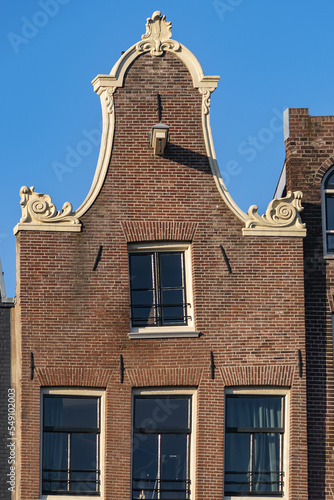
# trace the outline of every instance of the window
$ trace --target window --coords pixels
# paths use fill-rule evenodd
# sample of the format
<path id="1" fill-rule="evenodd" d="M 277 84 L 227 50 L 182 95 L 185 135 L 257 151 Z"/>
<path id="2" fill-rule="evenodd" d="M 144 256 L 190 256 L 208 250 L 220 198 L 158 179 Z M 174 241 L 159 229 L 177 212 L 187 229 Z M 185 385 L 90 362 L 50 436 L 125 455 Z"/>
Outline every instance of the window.
<path id="1" fill-rule="evenodd" d="M 133 459 L 132 482 L 132 500 L 139 499 L 191 499 L 190 462 L 191 439 L 192 429 L 192 405 L 193 391 L 186 391 L 182 394 L 173 392 L 167 393 L 153 394 L 149 391 L 142 391 L 134 394 L 133 405 Z"/>
<path id="2" fill-rule="evenodd" d="M 159 243 L 157 244 L 145 244 L 129 245 L 130 316 L 131 320 L 131 328 L 130 337 L 135 338 L 139 333 L 142 339 L 146 333 L 149 337 L 159 336 L 166 336 L 161 334 L 171 334 L 169 336 L 198 336 L 198 332 L 193 332 L 192 286 L 190 244 L 173 244 Z"/>
<path id="3" fill-rule="evenodd" d="M 334 255 L 334 165 L 325 175 L 322 182 L 322 208 L 323 230 L 323 237 L 324 255 Z"/>
<path id="4" fill-rule="evenodd" d="M 254 496 L 262 498 L 283 497 L 285 480 L 285 456 L 287 456 L 285 434 L 285 396 L 281 394 L 264 394 L 259 391 L 246 393 L 236 390 L 226 396 L 225 445 L 225 478 L 224 492 L 225 498 Z"/>
<path id="5" fill-rule="evenodd" d="M 74 394 L 54 389 L 43 393 L 42 403 L 43 407 L 42 426 L 42 495 L 48 495 L 43 498 L 54 498 L 54 495 L 69 495 L 73 495 L 82 497 L 99 496 L 101 489 L 101 466 L 100 462 L 101 450 L 101 395 L 92 395 L 98 391 L 74 391 Z"/>

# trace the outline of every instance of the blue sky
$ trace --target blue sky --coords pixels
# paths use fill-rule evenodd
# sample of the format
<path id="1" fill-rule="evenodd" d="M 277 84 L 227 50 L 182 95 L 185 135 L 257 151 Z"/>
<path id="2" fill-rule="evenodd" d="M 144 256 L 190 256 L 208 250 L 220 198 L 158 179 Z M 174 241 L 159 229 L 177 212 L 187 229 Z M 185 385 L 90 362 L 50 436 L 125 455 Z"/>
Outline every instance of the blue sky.
<path id="1" fill-rule="evenodd" d="M 312 115 L 334 115 L 333 85 L 334 77 L 333 34 L 334 2 L 329 0 L 238 0 L 117 2 L 109 0 L 1 0 L 0 52 L 3 70 L 1 81 L 2 114 L 1 127 L 1 186 L 0 253 L 8 296 L 15 296 L 15 239 L 12 230 L 21 217 L 19 190 L 22 185 L 35 186 L 35 191 L 49 194 L 59 211 L 65 201 L 71 201 L 75 210 L 86 196 L 92 181 L 98 156 L 101 113 L 99 98 L 93 91 L 91 80 L 98 74 L 108 74 L 121 54 L 140 39 L 145 30 L 146 18 L 159 9 L 172 23 L 173 39 L 183 43 L 199 60 L 206 75 L 220 75 L 221 79 L 211 101 L 211 126 L 219 166 L 230 193 L 242 209 L 247 211 L 250 205 L 257 204 L 262 214 L 272 198 L 284 160 L 284 147 L 281 115 L 286 107 L 308 107 Z"/>

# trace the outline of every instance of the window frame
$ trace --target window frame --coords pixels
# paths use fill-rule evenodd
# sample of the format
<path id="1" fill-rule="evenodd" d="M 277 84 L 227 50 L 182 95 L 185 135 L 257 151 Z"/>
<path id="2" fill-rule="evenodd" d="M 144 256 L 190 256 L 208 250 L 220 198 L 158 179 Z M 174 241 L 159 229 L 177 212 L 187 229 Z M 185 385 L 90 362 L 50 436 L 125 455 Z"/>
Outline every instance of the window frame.
<path id="1" fill-rule="evenodd" d="M 103 500 L 104 496 L 104 472 L 105 440 L 105 391 L 103 390 L 83 388 L 84 389 L 64 388 L 59 387 L 55 388 L 41 388 L 40 409 L 40 493 L 40 499 L 43 500 L 94 500 Z M 46 494 L 42 493 L 43 463 L 43 448 L 44 416 L 43 412 L 45 395 L 49 396 L 80 397 L 96 397 L 100 398 L 100 429 L 99 448 L 98 452 L 99 456 L 100 484 L 100 491 L 93 494 L 88 493 L 84 494 L 81 492 L 68 494 L 67 492 L 55 494 L 51 493 Z"/>
<path id="2" fill-rule="evenodd" d="M 275 499 L 288 500 L 289 496 L 289 440 L 290 432 L 289 425 L 290 403 L 290 393 L 289 389 L 281 388 L 269 388 L 247 387 L 240 387 L 236 388 L 225 388 L 224 432 L 224 500 L 249 500 L 253 499 L 266 500 L 271 500 Z M 229 395 L 244 396 L 257 396 L 266 397 L 274 396 L 283 398 L 283 449 L 281 459 L 282 463 L 283 481 L 283 492 L 271 494 L 265 493 L 261 493 L 250 495 L 241 494 L 227 495 L 225 493 L 225 481 L 226 459 L 225 440 L 227 424 L 227 407 L 226 400 Z"/>
<path id="3" fill-rule="evenodd" d="M 323 176 L 321 184 L 321 205 L 322 221 L 323 243 L 323 252 L 325 258 L 334 258 L 334 248 L 333 251 L 328 250 L 327 239 L 327 235 L 334 235 L 334 230 L 327 229 L 327 197 L 334 197 L 334 189 L 329 188 L 325 188 L 325 185 L 328 179 L 334 172 L 334 165 L 332 165 Z"/>
<path id="4" fill-rule="evenodd" d="M 187 312 L 188 320 L 187 325 L 170 325 L 138 326 L 132 326 L 131 315 L 131 287 L 130 262 L 128 262 L 129 276 L 129 297 L 130 319 L 130 328 L 129 337 L 132 339 L 157 338 L 197 337 L 201 334 L 195 330 L 195 324 L 193 300 L 192 265 L 191 243 L 177 242 L 170 243 L 162 242 L 156 243 L 147 242 L 145 243 L 136 243 L 128 244 L 128 255 L 135 253 L 149 253 L 156 252 L 160 253 L 179 252 L 183 252 L 184 256 L 185 292 L 187 307 Z"/>
<path id="5" fill-rule="evenodd" d="M 134 421 L 135 399 L 136 396 L 152 396 L 150 397 L 159 396 L 190 396 L 190 409 L 191 413 L 190 420 L 190 440 L 188 461 L 188 465 L 190 485 L 190 493 L 189 500 L 193 500 L 195 497 L 196 483 L 196 449 L 197 437 L 196 433 L 197 411 L 197 389 L 193 387 L 176 388 L 170 387 L 164 388 L 140 388 L 132 390 L 131 421 L 131 500 L 133 497 L 133 463 L 134 441 Z"/>

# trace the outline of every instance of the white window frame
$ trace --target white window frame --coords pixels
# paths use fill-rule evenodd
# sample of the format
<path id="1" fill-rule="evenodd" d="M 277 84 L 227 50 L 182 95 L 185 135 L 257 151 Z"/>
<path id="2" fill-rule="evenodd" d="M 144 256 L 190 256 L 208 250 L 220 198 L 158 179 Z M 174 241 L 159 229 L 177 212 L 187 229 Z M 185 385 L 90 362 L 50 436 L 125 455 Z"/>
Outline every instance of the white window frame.
<path id="1" fill-rule="evenodd" d="M 289 426 L 290 404 L 290 389 L 278 388 L 239 387 L 237 388 L 225 388 L 225 401 L 224 424 L 224 428 L 226 428 L 226 395 L 248 395 L 271 396 L 280 396 L 284 397 L 284 426 L 283 449 L 283 461 L 284 481 L 283 496 L 272 495 L 268 496 L 264 495 L 263 496 L 259 495 L 248 496 L 236 495 L 230 496 L 224 495 L 224 500 L 249 500 L 253 499 L 266 500 L 274 500 L 275 498 L 279 498 L 283 500 L 289 500 L 289 441 L 290 431 Z M 225 483 L 225 457 L 224 459 L 224 485 Z"/>
<path id="2" fill-rule="evenodd" d="M 327 234 L 334 234 L 334 230 L 327 230 L 327 226 L 326 222 L 327 218 L 327 211 L 326 194 L 332 194 L 334 197 L 334 189 L 325 189 L 325 184 L 327 180 L 334 172 L 334 166 L 330 167 L 323 177 L 321 184 L 321 203 L 322 219 L 323 241 L 323 246 L 324 258 L 334 258 L 334 252 L 329 252 L 327 248 Z"/>
<path id="3" fill-rule="evenodd" d="M 190 499 L 195 500 L 196 482 L 196 461 L 197 425 L 196 427 L 197 419 L 197 388 L 187 387 L 184 388 L 180 387 L 167 387 L 165 388 L 161 388 L 133 389 L 132 392 L 131 426 L 131 499 L 132 497 L 132 485 L 133 463 L 133 426 L 134 404 L 134 400 L 136 395 L 165 396 L 169 395 L 174 396 L 180 395 L 183 396 L 191 395 L 191 424 L 190 447 L 190 454 L 189 458 L 190 462 Z"/>
<path id="4" fill-rule="evenodd" d="M 184 252 L 185 274 L 185 278 L 186 298 L 188 306 L 187 308 L 189 317 L 187 325 L 167 326 L 153 326 L 133 327 L 130 320 L 130 327 L 129 338 L 134 339 L 162 338 L 199 337 L 200 332 L 195 331 L 194 309 L 193 302 L 192 266 L 191 249 L 191 243 L 180 243 L 176 242 L 172 243 L 148 243 L 140 243 L 128 244 L 128 253 L 153 252 L 167 252 L 180 251 Z M 131 295 L 130 280 L 129 275 L 129 292 Z M 131 299 L 129 294 L 129 305 Z"/>
<path id="5" fill-rule="evenodd" d="M 65 388 L 58 387 L 56 388 L 45 388 L 41 389 L 40 413 L 41 417 L 40 422 L 40 500 L 104 500 L 104 468 L 105 446 L 105 390 L 87 389 L 88 388 L 83 389 Z M 44 395 L 75 396 L 91 396 L 100 397 L 100 451 L 99 455 L 100 473 L 100 495 L 64 495 L 42 494 L 42 478 L 43 456 L 43 401 Z"/>

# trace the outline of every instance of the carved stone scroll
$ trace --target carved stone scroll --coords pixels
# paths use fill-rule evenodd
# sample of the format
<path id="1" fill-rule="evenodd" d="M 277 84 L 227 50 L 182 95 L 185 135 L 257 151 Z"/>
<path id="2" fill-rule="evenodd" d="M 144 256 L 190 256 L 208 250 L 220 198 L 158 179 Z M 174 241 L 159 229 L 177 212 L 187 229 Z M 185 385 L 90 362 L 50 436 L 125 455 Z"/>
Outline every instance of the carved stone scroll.
<path id="1" fill-rule="evenodd" d="M 286 197 L 272 200 L 269 204 L 265 214 L 261 216 L 257 213 L 258 208 L 255 204 L 251 206 L 248 211 L 248 219 L 246 222 L 246 228 L 266 227 L 275 228 L 282 228 L 293 227 L 297 229 L 301 229 L 305 228 L 305 224 L 301 222 L 300 213 L 303 209 L 301 202 L 302 194 L 300 191 L 294 192 L 289 191 Z"/>
<path id="2" fill-rule="evenodd" d="M 21 199 L 20 203 L 22 210 L 22 216 L 19 223 L 38 223 L 42 224 L 47 223 L 61 223 L 80 224 L 79 219 L 74 216 L 71 203 L 67 202 L 63 205 L 61 213 L 58 211 L 52 201 L 50 196 L 40 193 L 36 193 L 33 186 L 31 187 L 23 186 L 20 190 Z"/>

